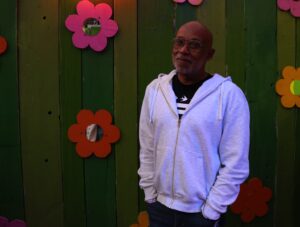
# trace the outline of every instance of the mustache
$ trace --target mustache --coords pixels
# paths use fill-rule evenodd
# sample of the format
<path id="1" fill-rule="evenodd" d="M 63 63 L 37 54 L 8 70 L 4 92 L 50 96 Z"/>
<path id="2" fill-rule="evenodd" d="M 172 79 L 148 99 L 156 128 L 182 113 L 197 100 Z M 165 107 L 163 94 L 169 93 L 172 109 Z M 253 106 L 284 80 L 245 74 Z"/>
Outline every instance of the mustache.
<path id="1" fill-rule="evenodd" d="M 186 61 L 190 63 L 192 62 L 191 59 L 183 56 L 176 56 L 175 59 L 176 60 Z"/>

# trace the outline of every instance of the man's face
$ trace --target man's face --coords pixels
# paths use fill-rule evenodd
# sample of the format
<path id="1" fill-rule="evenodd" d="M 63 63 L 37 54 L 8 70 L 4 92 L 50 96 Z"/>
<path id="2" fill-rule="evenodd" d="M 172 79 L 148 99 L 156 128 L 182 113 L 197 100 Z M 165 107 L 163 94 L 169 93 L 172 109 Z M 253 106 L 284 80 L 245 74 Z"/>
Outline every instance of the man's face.
<path id="1" fill-rule="evenodd" d="M 211 39 L 208 34 L 206 30 L 198 27 L 188 26 L 182 26 L 178 31 L 176 36 L 173 42 L 173 46 L 172 57 L 173 63 L 178 73 L 187 77 L 196 77 L 200 75 L 200 74 L 204 72 L 205 65 L 208 60 L 213 56 L 214 51 L 211 46 Z"/>

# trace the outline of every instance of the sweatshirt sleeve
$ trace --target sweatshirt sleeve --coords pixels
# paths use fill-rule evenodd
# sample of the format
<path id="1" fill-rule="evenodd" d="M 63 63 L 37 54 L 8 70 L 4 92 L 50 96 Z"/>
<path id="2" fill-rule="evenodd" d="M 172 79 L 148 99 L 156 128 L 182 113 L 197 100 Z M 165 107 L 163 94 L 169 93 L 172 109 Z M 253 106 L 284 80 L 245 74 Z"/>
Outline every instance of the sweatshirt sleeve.
<path id="1" fill-rule="evenodd" d="M 142 106 L 140 116 L 139 132 L 140 150 L 140 167 L 138 171 L 139 177 L 140 175 L 140 179 L 139 186 L 144 190 L 145 196 L 145 201 L 151 200 L 156 198 L 157 194 L 156 190 L 154 186 L 154 157 L 153 134 L 153 126 L 151 120 L 151 105 L 152 107 L 151 100 L 151 94 L 149 85 L 146 90 L 145 95 Z"/>
<path id="2" fill-rule="evenodd" d="M 226 212 L 227 206 L 233 203 L 237 198 L 241 184 L 245 181 L 249 174 L 249 163 L 248 156 L 249 152 L 250 122 L 250 117 L 248 103 L 242 91 L 236 86 L 234 84 L 226 99 L 222 101 L 226 103 L 225 107 L 223 121 L 223 130 L 219 148 L 219 153 L 221 165 L 215 182 L 209 193 L 206 202 L 202 208 L 202 212 L 204 216 L 210 219 L 215 220 L 219 218 L 221 213 Z"/>

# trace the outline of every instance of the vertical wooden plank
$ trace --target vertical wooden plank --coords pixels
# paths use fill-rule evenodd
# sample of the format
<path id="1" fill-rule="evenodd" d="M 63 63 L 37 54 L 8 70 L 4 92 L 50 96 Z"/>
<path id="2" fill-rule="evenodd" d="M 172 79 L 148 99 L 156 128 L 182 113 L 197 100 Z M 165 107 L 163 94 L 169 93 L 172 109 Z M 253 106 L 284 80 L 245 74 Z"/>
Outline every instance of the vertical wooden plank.
<path id="1" fill-rule="evenodd" d="M 245 67 L 246 63 L 245 58 L 246 47 L 245 38 L 245 17 L 244 10 L 245 4 L 244 0 L 237 1 L 235 0 L 226 0 L 226 10 L 225 14 L 226 18 L 226 55 L 225 53 L 226 59 L 225 58 L 226 66 L 226 74 L 231 75 L 232 79 L 239 87 L 245 91 L 246 86 Z M 236 227 L 238 226 L 242 226 L 242 222 L 239 215 L 233 214 L 229 208 L 226 217 L 226 226 L 232 226 Z"/>
<path id="2" fill-rule="evenodd" d="M 173 1 L 152 0 L 154 1 L 139 1 L 138 6 L 138 82 L 138 114 L 140 111 L 140 107 L 143 99 L 146 86 L 161 73 L 168 73 L 173 68 L 172 63 L 171 56 L 172 40 L 174 36 L 175 29 L 174 23 L 176 24 Z M 139 210 L 145 210 L 144 201 L 144 194 L 141 189 L 139 192 L 140 197 L 139 202 Z"/>
<path id="3" fill-rule="evenodd" d="M 59 89 L 58 66 L 58 1 L 47 1 L 39 0 L 35 1 L 19 1 L 19 53 L 20 103 L 21 134 L 25 200 L 26 220 L 29 227 L 43 227 L 63 226 L 62 178 L 61 172 L 61 165 L 59 121 Z"/>
<path id="4" fill-rule="evenodd" d="M 122 130 L 121 140 L 116 145 L 116 178 L 117 186 L 116 190 L 117 208 L 117 227 L 126 227 L 136 222 L 138 210 L 138 187 L 137 164 L 138 157 L 137 140 L 137 59 L 137 0 L 115 0 L 115 20 L 119 23 L 120 32 L 115 40 L 114 59 L 115 73 L 114 78 L 115 82 L 114 91 L 116 125 Z"/>
<path id="5" fill-rule="evenodd" d="M 183 4 L 173 3 L 174 7 L 174 16 L 173 14 L 174 19 L 173 23 L 174 29 L 174 36 L 180 26 L 187 22 L 196 20 L 196 11 L 199 6 L 194 6 L 186 2 L 186 3 Z"/>
<path id="6" fill-rule="evenodd" d="M 115 186 L 116 182 L 115 173 L 115 154 L 113 150 L 112 153 L 106 158 L 102 159 L 92 156 L 84 161 L 85 165 L 85 182 L 86 204 L 87 227 L 109 226 L 113 227 L 116 226 L 116 203 Z M 82 52 L 82 84 L 83 106 L 85 109 L 89 109 L 95 112 L 100 109 L 105 109 L 113 114 L 113 88 L 114 84 L 113 77 L 114 73 L 113 58 L 113 41 L 110 37 L 106 49 L 102 52 L 96 52 L 90 49 L 87 49 Z M 92 1 L 95 5 L 104 2 L 109 4 L 113 8 L 113 0 L 96 0 Z"/>
<path id="7" fill-rule="evenodd" d="M 273 0 L 267 0 L 263 1 L 257 0 L 245 1 L 245 12 L 247 32 L 246 35 L 246 59 L 247 63 L 246 74 L 246 88 L 248 100 L 250 104 L 251 118 L 251 132 L 250 171 L 252 175 L 261 179 L 264 185 L 270 188 L 274 191 L 274 180 L 276 149 L 276 120 L 277 98 L 274 92 L 274 82 L 277 78 L 277 44 L 276 40 L 277 16 L 276 18 L 277 7 Z M 270 210 L 268 214 L 262 218 L 257 218 L 248 226 L 273 226 L 274 222 L 273 211 L 273 199 L 269 204 Z"/>
<path id="8" fill-rule="evenodd" d="M 244 7 L 245 5 L 244 0 L 237 1 L 235 0 L 227 0 L 226 3 L 226 53 L 225 57 L 226 65 L 226 74 L 230 75 L 235 83 L 242 89 L 245 90 L 245 64 L 246 66 L 245 57 L 245 52 L 246 48 L 245 43 L 245 30 L 246 32 L 245 21 Z"/>
<path id="9" fill-rule="evenodd" d="M 8 43 L 8 49 L 4 54 L 0 56 L 0 102 L 1 106 L 0 115 L 0 177 L 1 181 L 0 198 L 0 215 L 4 216 L 10 219 L 18 218 L 23 219 L 24 215 L 23 187 L 22 178 L 21 154 L 20 143 L 19 116 L 18 78 L 17 57 L 17 1 L 9 1 L 2 5 L 0 9 L 0 35 L 6 39 Z"/>
<path id="10" fill-rule="evenodd" d="M 62 155 L 63 181 L 64 218 L 64 227 L 86 227 L 84 177 L 83 160 L 75 153 L 75 145 L 71 143 L 67 137 L 67 132 L 69 127 L 76 122 L 76 114 L 80 111 L 81 107 L 81 51 L 73 46 L 72 41 L 72 32 L 68 31 L 64 24 L 68 15 L 76 13 L 76 7 L 77 1 L 60 1 L 60 19 L 59 23 L 60 27 L 59 41 L 60 57 L 60 104 L 61 148 Z"/>
<path id="11" fill-rule="evenodd" d="M 277 147 L 278 145 L 276 161 L 276 185 L 274 197 L 275 203 L 275 207 L 274 214 L 276 226 L 294 226 L 294 213 L 293 208 L 295 192 L 294 182 L 295 164 L 294 160 L 296 148 L 296 131 L 295 127 L 296 119 L 296 109 L 287 109 L 282 106 L 280 102 L 281 96 L 277 96 L 277 101 L 278 105 L 277 110 Z M 295 65 L 295 56 L 296 44 L 295 35 L 296 37 L 295 28 L 295 20 L 289 13 L 278 10 L 277 15 L 277 36 L 278 54 L 277 52 L 278 60 L 278 79 L 282 77 L 282 69 L 288 65 Z"/>
<path id="12" fill-rule="evenodd" d="M 204 24 L 209 28 L 213 35 L 213 45 L 215 52 L 213 59 L 207 64 L 207 71 L 211 73 L 217 73 L 225 75 L 226 71 L 225 62 L 225 47 L 226 43 L 225 24 L 225 1 L 214 0 L 210 0 L 204 2 L 197 10 L 197 19 Z"/>

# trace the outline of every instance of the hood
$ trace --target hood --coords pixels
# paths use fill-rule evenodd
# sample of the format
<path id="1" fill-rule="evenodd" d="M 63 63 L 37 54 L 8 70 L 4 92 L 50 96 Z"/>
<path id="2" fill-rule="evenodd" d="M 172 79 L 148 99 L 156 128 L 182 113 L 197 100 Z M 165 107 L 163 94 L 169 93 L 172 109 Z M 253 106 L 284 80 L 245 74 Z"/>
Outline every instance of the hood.
<path id="1" fill-rule="evenodd" d="M 230 76 L 224 77 L 218 74 L 213 74 L 212 78 L 206 81 L 201 85 L 201 89 L 198 89 L 195 94 L 186 110 L 185 115 L 191 109 L 199 102 L 213 92 L 218 90 L 219 94 L 218 113 L 218 119 L 221 120 L 222 118 L 222 111 L 223 105 L 222 101 L 223 93 L 223 83 L 228 81 L 232 81 Z M 152 116 L 157 94 L 161 90 L 169 106 L 173 111 L 177 115 L 178 115 L 176 99 L 172 86 L 172 79 L 175 74 L 176 76 L 176 70 L 172 70 L 169 74 L 159 74 L 157 80 L 155 87 L 154 95 L 152 96 L 151 103 L 150 121 L 152 121 Z"/>

